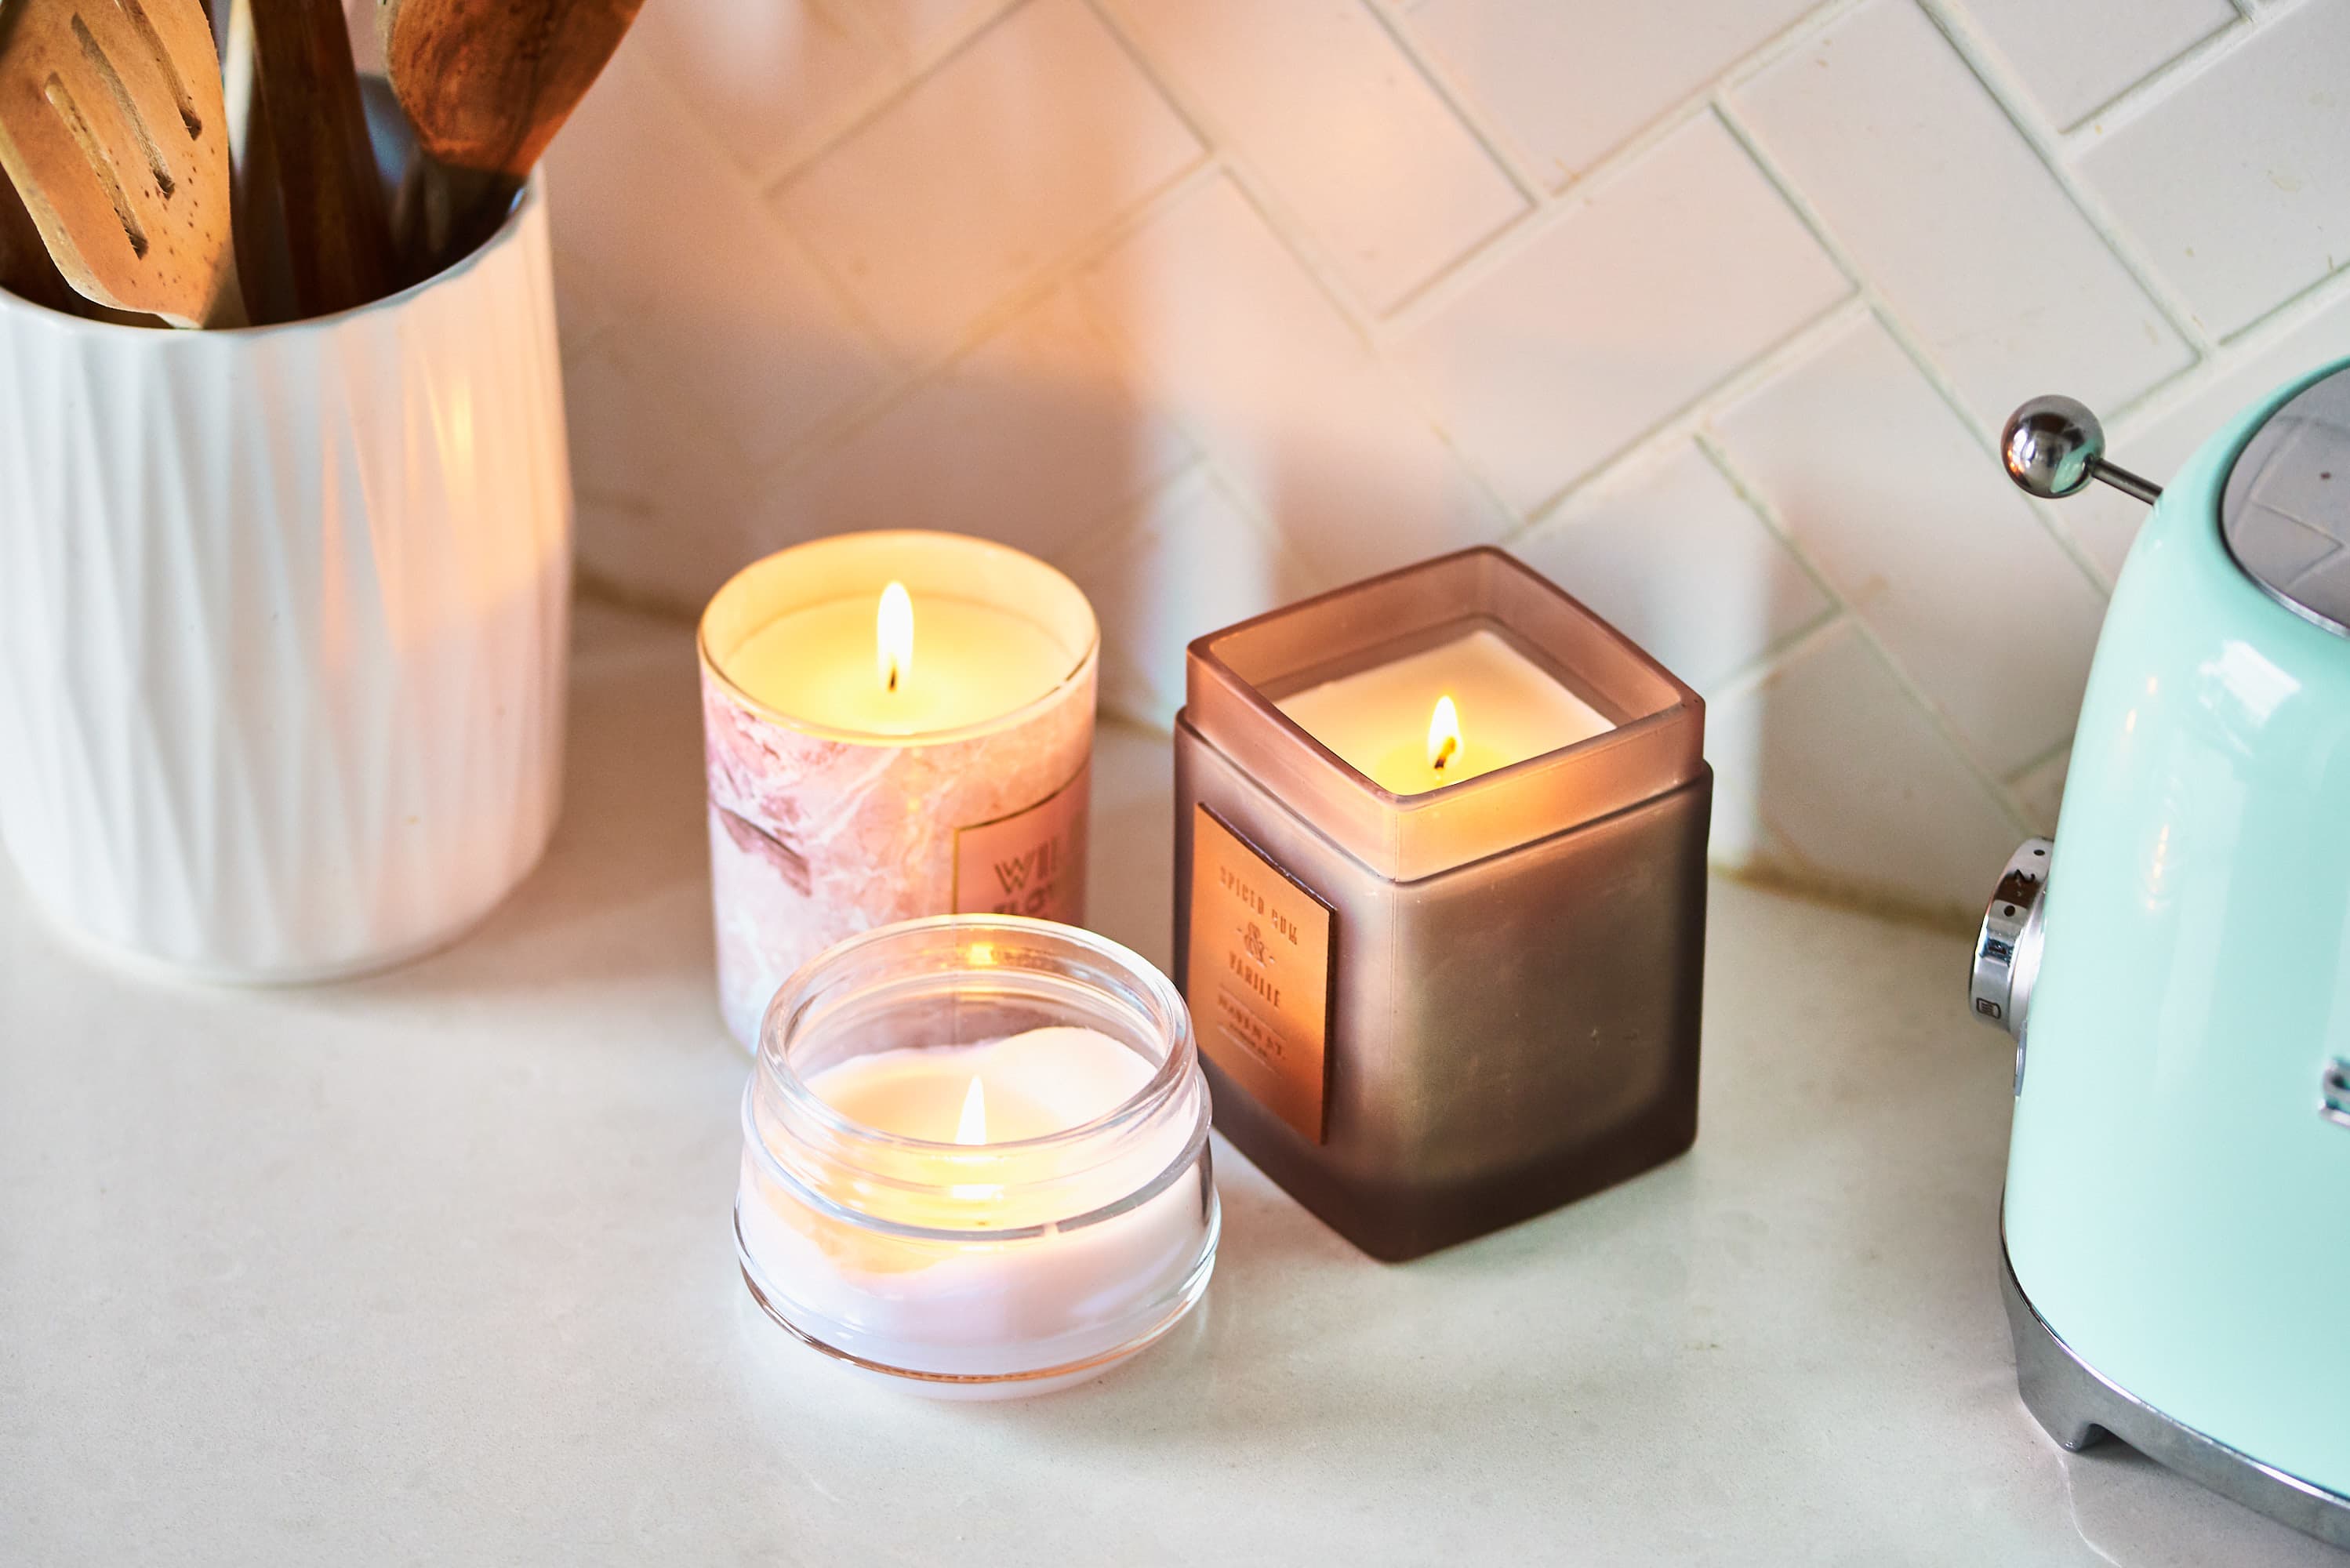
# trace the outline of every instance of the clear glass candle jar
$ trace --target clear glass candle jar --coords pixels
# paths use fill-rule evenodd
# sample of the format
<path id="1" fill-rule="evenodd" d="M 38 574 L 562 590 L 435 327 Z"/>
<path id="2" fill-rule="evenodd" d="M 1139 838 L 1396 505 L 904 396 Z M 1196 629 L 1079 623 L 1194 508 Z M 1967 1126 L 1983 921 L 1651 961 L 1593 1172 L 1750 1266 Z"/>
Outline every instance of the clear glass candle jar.
<path id="1" fill-rule="evenodd" d="M 785 981 L 768 1010 L 743 1106 L 745 1146 L 734 1221 L 743 1275 L 762 1308 L 801 1340 L 851 1366 L 907 1380 L 932 1394 L 1000 1397 L 1044 1391 L 1088 1377 L 1149 1345 L 1174 1325 L 1202 1295 L 1213 1265 L 1220 1219 L 1208 1140 L 1210 1105 L 1187 1009 L 1170 981 L 1128 950 L 1088 931 L 1023 917 L 945 916 L 889 925 L 832 947 Z"/>

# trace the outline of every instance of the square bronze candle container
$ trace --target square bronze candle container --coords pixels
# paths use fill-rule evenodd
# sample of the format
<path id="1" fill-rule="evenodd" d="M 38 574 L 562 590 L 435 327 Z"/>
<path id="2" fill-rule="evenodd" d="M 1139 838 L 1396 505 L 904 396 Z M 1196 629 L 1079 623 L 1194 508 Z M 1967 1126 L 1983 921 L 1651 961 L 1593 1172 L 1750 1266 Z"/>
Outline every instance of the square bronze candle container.
<path id="1" fill-rule="evenodd" d="M 1194 1017 L 1220 1131 L 1303 1203 L 1370 1255 L 1401 1261 L 1507 1225 L 1632 1177 L 1683 1152 L 1695 1137 L 1711 770 L 1702 758 L 1703 700 L 1589 610 L 1504 552 L 1480 547 L 1371 579 L 1201 638 L 1187 649 L 1187 705 L 1177 720 L 1175 966 Z M 1613 726 L 1575 742 L 1419 794 L 1390 794 L 1283 713 L 1284 699 L 1481 633 L 1495 636 Z M 1461 725 L 1474 746 L 1477 713 L 1464 700 Z M 1406 728 L 1428 724 L 1426 711 L 1397 715 Z"/>

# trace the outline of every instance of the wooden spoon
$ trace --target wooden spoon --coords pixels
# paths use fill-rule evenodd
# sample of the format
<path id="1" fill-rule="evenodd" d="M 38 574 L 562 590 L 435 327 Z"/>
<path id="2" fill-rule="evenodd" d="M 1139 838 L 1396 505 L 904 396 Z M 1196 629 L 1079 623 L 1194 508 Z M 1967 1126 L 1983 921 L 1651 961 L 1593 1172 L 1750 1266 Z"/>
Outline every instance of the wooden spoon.
<path id="1" fill-rule="evenodd" d="M 199 0 L 10 0 L 0 11 L 0 158 L 61 272 L 78 292 L 111 308 L 151 313 L 182 327 L 244 325 L 231 239 L 229 181 L 222 98 L 211 32 Z"/>
<path id="2" fill-rule="evenodd" d="M 449 175 L 426 185 L 422 227 L 429 254 L 445 259 L 451 243 L 473 238 L 483 224 L 500 216 L 552 139 L 608 61 L 639 12 L 643 0 L 380 0 L 378 20 L 388 74 L 429 158 Z"/>

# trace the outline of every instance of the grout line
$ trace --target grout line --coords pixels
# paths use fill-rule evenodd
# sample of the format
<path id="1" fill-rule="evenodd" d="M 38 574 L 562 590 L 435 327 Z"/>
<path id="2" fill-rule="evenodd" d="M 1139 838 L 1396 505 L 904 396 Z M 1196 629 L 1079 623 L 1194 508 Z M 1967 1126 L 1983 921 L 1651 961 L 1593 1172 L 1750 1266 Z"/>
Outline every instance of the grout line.
<path id="1" fill-rule="evenodd" d="M 1771 503 L 1741 470 L 1711 431 L 1694 431 L 1691 439 L 1700 452 L 1768 534 L 1781 545 L 1834 609 L 1857 615 L 1825 571 L 1802 545 Z"/>
<path id="2" fill-rule="evenodd" d="M 871 395 L 854 401 L 812 429 L 785 453 L 749 477 L 766 482 L 784 480 L 798 473 L 934 383 L 941 374 L 975 353 L 1060 287 L 1072 285 L 1088 267 L 1144 226 L 1222 175 L 1221 163 L 1211 153 L 1149 192 L 1061 256 L 1044 264 L 1030 278 L 1004 293 L 977 316 L 945 348 L 914 360 L 885 351 L 884 357 L 900 369 Z M 830 272 L 811 257 L 829 285 Z"/>
<path id="3" fill-rule="evenodd" d="M 1398 18 L 1385 6 L 1372 2 L 1363 7 L 1437 98 L 1515 187 L 1529 212 L 1539 208 L 1544 191 L 1542 182 L 1523 175 L 1503 153 L 1496 138 L 1489 133 L 1482 119 L 1466 111 L 1467 94 L 1456 93 L 1451 81 L 1434 68 L 1430 51 L 1417 47 Z"/>
<path id="4" fill-rule="evenodd" d="M 1538 213 L 1547 200 L 1552 186 L 1541 178 L 1527 149 L 1522 149 L 1466 79 L 1461 77 L 1439 50 L 1414 36 L 1410 30 L 1409 8 L 1395 0 L 1365 0 L 1367 6 L 1449 108 L 1495 161 L 1500 164 L 1528 202 L 1530 209 Z"/>
<path id="5" fill-rule="evenodd" d="M 1485 500 L 1496 517 L 1503 520 L 1505 535 L 1522 515 L 1470 453 L 1456 441 L 1427 388 L 1388 356 L 1381 342 L 1366 325 L 1365 313 L 1349 306 L 1350 296 L 1303 254 L 1276 220 L 1280 210 L 1269 206 L 1245 170 L 1234 164 L 1229 170 L 1234 187 L 1273 238 L 1324 295 L 1343 327 L 1354 337 L 1368 362 L 1408 396 L 1409 405 L 1427 425 L 1465 478 Z"/>
<path id="6" fill-rule="evenodd" d="M 916 92 L 935 75 L 1025 6 L 1027 0 L 1003 6 L 969 31 L 951 35 L 927 55 L 902 56 L 894 38 L 885 45 L 893 67 L 884 87 L 858 97 L 836 117 L 836 126 L 783 161 L 783 167 L 760 171 L 760 190 L 771 202 L 783 189 Z M 872 39 L 876 33 L 860 26 L 858 36 Z"/>
<path id="7" fill-rule="evenodd" d="M 1814 649 L 1828 640 L 1853 618 L 1841 602 L 1833 602 L 1823 611 L 1774 642 L 1739 668 L 1716 680 L 1711 690 L 1700 692 L 1709 705 L 1727 703 L 1747 696 L 1809 655 Z"/>
<path id="8" fill-rule="evenodd" d="M 1117 8 L 1115 0 L 1080 0 L 1161 99 L 1211 157 L 1229 156 L 1228 140 L 1216 134 L 1212 121 L 1142 45 L 1126 17 Z"/>
<path id="9" fill-rule="evenodd" d="M 1720 72 L 1708 89 L 1714 95 L 1728 94 L 1743 86 L 1811 43 L 1816 36 L 1873 0 L 1827 0 Z"/>
<path id="10" fill-rule="evenodd" d="M 2350 265 L 2320 278 L 2224 338 L 2221 354 L 2168 379 L 2114 410 L 2106 420 L 2110 433 L 2126 436 L 2174 412 L 2249 361 L 2283 346 L 2314 318 L 2350 297 Z"/>
<path id="11" fill-rule="evenodd" d="M 1050 563 L 1075 578 L 1088 564 L 1117 560 L 1159 507 L 1180 487 L 1193 483 L 1211 492 L 1238 516 L 1242 524 L 1255 540 L 1276 572 L 1315 579 L 1290 542 L 1203 447 L 1197 449 L 1195 457 L 1157 483 L 1125 499 L 1087 524 L 1089 532 L 1074 547 L 1055 553 Z M 1123 721 L 1164 734 L 1171 732 L 1171 724 L 1149 713 L 1139 713 L 1121 704 L 1104 704 Z M 1123 660 L 1131 650 L 1104 632 L 1101 642 L 1106 655 L 1115 647 Z M 1153 686 L 1150 696 L 1154 708 L 1169 698 Z M 1170 713 L 1183 705 L 1180 691 L 1174 694 Z M 1149 686 L 1149 670 L 1145 668 L 1138 671 Z"/>
<path id="12" fill-rule="evenodd" d="M 2065 738 L 2051 746 L 2045 751 L 2016 767 L 2008 776 L 2011 783 L 2023 778 L 2058 759 L 2068 755 L 2074 745 L 2074 735 L 2068 734 Z"/>
<path id="13" fill-rule="evenodd" d="M 2234 49 L 2253 23 L 2251 14 L 2240 3 L 2236 15 L 2064 126 L 2054 141 L 2067 154 L 2075 155 L 2096 143 L 2106 131 L 2122 129 L 2165 99 L 2186 78 L 2199 72 L 2212 58 Z"/>
<path id="14" fill-rule="evenodd" d="M 1707 98 L 1699 93 L 1664 112 L 1618 149 L 1522 216 L 1482 247 L 1459 257 L 1380 320 L 1387 337 L 1408 336 L 1478 285 L 1506 266 L 1628 171 L 1645 154 L 1707 112 Z"/>
<path id="15" fill-rule="evenodd" d="M 851 293 L 845 288 L 775 204 L 774 185 L 761 184 L 754 176 L 743 175 L 746 201 L 760 224 L 775 234 L 813 271 L 834 303 L 867 337 L 866 347 L 886 360 L 896 361 L 888 340 Z M 701 142 L 701 154 L 722 168 L 741 171 L 725 140 L 702 115 L 691 112 L 691 97 L 663 70 L 656 60 L 645 60 L 646 74 L 666 102 L 661 105 L 666 121 L 685 127 L 681 133 Z"/>
<path id="16" fill-rule="evenodd" d="M 1685 403 L 1663 415 L 1658 421 L 1526 511 L 1524 523 L 1508 536 L 1520 539 L 1544 531 L 1574 499 L 1659 458 L 1659 452 L 1690 439 L 1721 407 L 1734 403 L 1814 354 L 1866 310 L 1857 293 L 1847 293 Z"/>
<path id="17" fill-rule="evenodd" d="M 2222 343 L 2232 351 L 2257 338 L 2268 343 L 2281 334 L 2271 329 L 2280 319 L 2289 317 L 2297 324 L 2330 306 L 2350 279 L 2350 260 L 2345 260 L 2299 291 L 2222 338 Z"/>
<path id="18" fill-rule="evenodd" d="M 1723 124 L 1834 263 L 1849 278 L 1878 324 L 1953 414 L 1962 431 L 1996 462 L 2000 460 L 1997 441 L 1980 423 L 1973 410 L 1928 348 L 1834 234 L 1833 229 L 1795 182 L 1779 165 L 1727 101 L 1716 105 Z M 2043 528 L 2103 599 L 2110 595 L 2111 584 L 2084 544 L 2055 514 L 2034 505 L 2033 513 Z"/>
<path id="19" fill-rule="evenodd" d="M 1824 0 L 1721 72 L 1655 113 L 1639 127 L 1558 182 L 1547 182 L 1512 151 L 1514 144 L 1499 119 L 1433 50 L 1414 47 L 1404 33 L 1396 35 L 1431 81 L 1438 82 L 1460 117 L 1534 198 L 1533 208 L 1482 244 L 1456 258 L 1378 319 L 1387 337 L 1408 335 L 1546 234 L 1557 217 L 1583 207 L 1662 142 L 1709 110 L 1719 84 L 1735 73 L 1778 57 L 1840 16 L 1856 9 L 1867 0 Z M 1384 0 L 1384 8 L 1392 10 L 1396 0 Z"/>
<path id="20" fill-rule="evenodd" d="M 2244 44 L 2255 29 L 2272 25 L 2315 0 L 2231 0 L 2238 18 L 2224 25 L 2172 59 L 2160 66 L 2093 113 L 2089 119 L 2069 129 L 2065 136 L 2066 150 L 2075 153 L 2096 142 L 2104 132 L 2122 129 L 2161 103 L 2182 85 L 2182 78 L 2199 72 L 2216 57 Z"/>
<path id="21" fill-rule="evenodd" d="M 1920 687 L 1864 616 L 1845 598 L 1836 596 L 1856 634 L 1868 644 L 1898 686 L 1921 711 L 1931 728 L 2015 827 L 2029 831 L 2029 817 L 2016 794 L 1985 764 L 1937 702 Z M 1698 445 L 1804 568 L 1825 583 L 1826 576 L 1788 528 L 1768 499 L 1746 478 L 1728 453 L 1709 433 L 1697 435 Z"/>
<path id="22" fill-rule="evenodd" d="M 1361 323 L 1378 318 L 1379 311 L 1356 292 L 1337 265 L 1324 252 L 1312 227 L 1287 205 L 1274 182 L 1264 177 L 1240 151 L 1240 139 L 1222 133 L 1216 120 L 1175 77 L 1165 71 L 1145 47 L 1116 0 L 1082 0 L 1130 58 L 1147 80 L 1242 190 L 1278 243 L 1355 328 L 1358 337 L 1367 337 Z M 1523 212 L 1512 222 L 1523 223 L 1528 215 Z"/>
<path id="23" fill-rule="evenodd" d="M 2085 182 L 2077 179 L 2064 160 L 2061 141 L 2026 109 L 2030 99 L 1992 49 L 1946 0 L 1916 1 L 2054 180 L 2057 185 L 2127 274 L 2199 358 L 2211 355 L 2217 344 L 2188 304 L 2141 254 L 2134 240 Z"/>

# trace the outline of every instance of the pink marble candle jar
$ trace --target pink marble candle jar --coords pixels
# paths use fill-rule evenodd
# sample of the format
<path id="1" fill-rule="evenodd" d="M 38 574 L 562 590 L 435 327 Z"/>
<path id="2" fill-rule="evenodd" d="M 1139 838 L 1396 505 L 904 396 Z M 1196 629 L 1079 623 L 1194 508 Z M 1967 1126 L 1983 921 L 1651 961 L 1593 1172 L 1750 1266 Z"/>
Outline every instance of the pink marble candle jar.
<path id="1" fill-rule="evenodd" d="M 1090 603 L 1062 573 L 1010 547 L 964 535 L 879 531 L 820 540 L 765 556 L 730 579 L 706 607 L 700 634 L 720 996 L 729 1030 L 750 1049 L 773 993 L 799 966 L 843 939 L 898 920 L 951 913 L 1010 913 L 1081 924 L 1098 631 Z"/>

